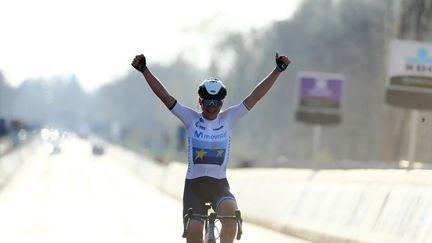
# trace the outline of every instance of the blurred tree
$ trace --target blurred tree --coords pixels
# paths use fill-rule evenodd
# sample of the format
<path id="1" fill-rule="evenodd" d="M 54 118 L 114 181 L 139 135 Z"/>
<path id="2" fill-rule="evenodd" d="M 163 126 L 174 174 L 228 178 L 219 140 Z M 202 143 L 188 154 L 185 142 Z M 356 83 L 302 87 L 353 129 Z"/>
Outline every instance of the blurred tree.
<path id="1" fill-rule="evenodd" d="M 75 76 L 56 77 L 48 80 L 38 79 L 30 79 L 23 82 L 14 92 L 12 110 L 13 116 L 23 119 L 30 124 L 49 125 L 72 129 L 77 129 L 77 126 L 83 123 L 85 118 L 87 97 Z"/>
<path id="2" fill-rule="evenodd" d="M 2 72 L 0 70 L 0 117 L 3 117 L 11 115 L 10 114 L 11 98 L 12 89 L 8 86 Z"/>
<path id="3" fill-rule="evenodd" d="M 310 164 L 312 133 L 311 127 L 294 122 L 293 114 L 295 109 L 296 83 L 296 72 L 301 71 L 317 71 L 343 73 L 347 78 L 346 101 L 342 124 L 337 127 L 331 127 L 324 129 L 322 145 L 324 150 L 328 151 L 332 160 L 393 160 L 388 154 L 383 154 L 381 145 L 385 140 L 385 134 L 379 132 L 385 124 L 383 106 L 385 68 L 384 55 L 387 42 L 391 34 L 392 26 L 395 17 L 389 10 L 391 1 L 355 1 L 305 0 L 293 18 L 278 22 L 266 31 L 250 33 L 246 36 L 230 36 L 219 47 L 222 54 L 234 51 L 237 55 L 231 72 L 227 79 L 234 83 L 228 91 L 239 95 L 241 100 L 251 89 L 274 65 L 272 58 L 275 51 L 287 54 L 292 58 L 293 62 L 287 73 L 265 99 L 255 109 L 238 127 L 242 139 L 232 147 L 239 147 L 254 159 L 271 165 L 280 154 L 290 159 L 298 166 Z"/>
<path id="4" fill-rule="evenodd" d="M 400 22 L 398 30 L 398 37 L 400 38 L 417 40 L 422 41 L 430 41 L 432 38 L 432 0 L 402 0 L 401 3 Z"/>
<path id="5" fill-rule="evenodd" d="M 196 87 L 207 76 L 216 76 L 226 83 L 229 92 L 224 107 L 241 102 L 253 88 L 275 65 L 273 59 L 275 52 L 289 55 L 293 63 L 266 97 L 237 125 L 232 145 L 232 164 L 240 164 L 246 160 L 248 165 L 267 166 L 285 166 L 306 167 L 311 165 L 312 133 L 313 129 L 308 125 L 296 122 L 293 115 L 296 108 L 297 71 L 316 71 L 342 73 L 347 79 L 342 124 L 323 128 L 321 152 L 326 163 L 324 167 L 341 167 L 340 160 L 362 161 L 358 164 L 350 163 L 351 167 L 368 167 L 367 161 L 397 161 L 404 152 L 406 115 L 402 110 L 386 106 L 384 102 L 388 41 L 394 37 L 414 38 L 416 34 L 421 40 L 430 41 L 432 24 L 432 0 L 386 0 L 382 1 L 368 0 L 357 1 L 347 0 L 304 0 L 293 17 L 276 23 L 266 29 L 253 30 L 247 33 L 229 33 L 218 41 L 213 52 L 209 70 L 198 70 L 181 55 L 173 63 L 163 66 L 150 62 L 152 70 L 164 83 L 176 98 L 186 105 L 197 109 Z M 53 121 L 64 124 L 82 121 L 87 122 L 102 135 L 109 137 L 113 127 L 122 133 L 121 142 L 138 150 L 145 147 L 161 153 L 170 149 L 175 150 L 176 129 L 180 123 L 153 94 L 139 73 L 131 70 L 129 74 L 103 87 L 91 94 L 85 94 L 72 78 L 61 77 L 56 79 L 69 81 L 54 85 L 47 81 L 37 80 L 25 82 L 16 90 L 10 90 L 0 78 L 0 112 L 4 107 L 35 121 Z M 431 151 L 430 147 L 419 147 L 419 158 L 426 160 Z M 13 97 L 4 102 L 4 90 Z"/>

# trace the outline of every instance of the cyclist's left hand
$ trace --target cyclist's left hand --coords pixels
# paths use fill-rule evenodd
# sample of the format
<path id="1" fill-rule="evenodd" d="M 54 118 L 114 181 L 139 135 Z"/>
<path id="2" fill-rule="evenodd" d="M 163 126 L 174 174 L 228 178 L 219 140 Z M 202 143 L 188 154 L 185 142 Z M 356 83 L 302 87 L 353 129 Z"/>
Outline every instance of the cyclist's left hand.
<path id="1" fill-rule="evenodd" d="M 136 55 L 131 65 L 140 72 L 142 72 L 146 69 L 147 69 L 146 63 L 146 59 L 144 55 L 142 54 L 138 55 Z"/>

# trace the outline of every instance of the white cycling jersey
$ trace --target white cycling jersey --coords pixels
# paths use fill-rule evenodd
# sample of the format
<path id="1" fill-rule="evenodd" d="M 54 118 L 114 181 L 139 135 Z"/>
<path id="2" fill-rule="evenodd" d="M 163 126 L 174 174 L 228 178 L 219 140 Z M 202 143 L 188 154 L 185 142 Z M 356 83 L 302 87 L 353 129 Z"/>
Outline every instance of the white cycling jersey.
<path id="1" fill-rule="evenodd" d="M 179 118 L 185 126 L 187 139 L 188 151 L 188 167 L 186 179 L 192 179 L 205 176 L 221 179 L 226 178 L 226 170 L 229 157 L 229 153 L 232 130 L 233 127 L 240 117 L 249 111 L 243 102 L 237 105 L 231 107 L 219 113 L 216 119 L 212 120 L 208 120 L 203 117 L 201 113 L 197 112 L 190 108 L 182 105 L 178 101 L 170 111 Z"/>

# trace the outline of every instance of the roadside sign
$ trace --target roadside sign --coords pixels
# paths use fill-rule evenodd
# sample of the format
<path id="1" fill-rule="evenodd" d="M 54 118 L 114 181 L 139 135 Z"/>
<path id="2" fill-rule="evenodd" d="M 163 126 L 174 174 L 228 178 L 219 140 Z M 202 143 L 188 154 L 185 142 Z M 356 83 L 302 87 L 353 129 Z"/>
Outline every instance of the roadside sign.
<path id="1" fill-rule="evenodd" d="M 340 116 L 342 108 L 344 83 L 345 79 L 343 75 L 335 73 L 313 72 L 299 72 L 298 77 L 297 106 L 297 120 L 310 123 L 327 124 L 338 123 L 340 120 Z"/>
<path id="2" fill-rule="evenodd" d="M 320 113 L 333 114 L 340 113 L 342 105 L 343 85 L 345 78 L 341 74 L 314 72 L 300 72 L 298 76 L 298 109 L 305 112 Z"/>
<path id="3" fill-rule="evenodd" d="M 387 88 L 393 90 L 432 94 L 432 43 L 421 42 L 409 40 L 404 40 L 392 39 L 390 45 L 388 67 L 388 79 Z"/>
<path id="4" fill-rule="evenodd" d="M 388 104 L 404 108 L 413 109 L 421 109 L 428 110 L 432 109 L 432 43 L 422 42 L 407 40 L 393 39 L 390 44 L 386 86 L 386 101 Z"/>

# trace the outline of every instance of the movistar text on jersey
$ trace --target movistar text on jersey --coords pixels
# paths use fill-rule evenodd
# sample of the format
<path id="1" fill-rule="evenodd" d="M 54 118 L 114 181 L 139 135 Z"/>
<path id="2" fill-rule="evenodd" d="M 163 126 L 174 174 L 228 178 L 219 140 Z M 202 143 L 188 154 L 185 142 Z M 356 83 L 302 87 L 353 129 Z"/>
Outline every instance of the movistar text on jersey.
<path id="1" fill-rule="evenodd" d="M 205 134 L 202 132 L 195 131 L 194 134 L 195 137 L 198 138 L 209 140 L 220 139 L 226 138 L 227 134 L 227 132 L 226 132 L 219 134 L 215 135 Z"/>

